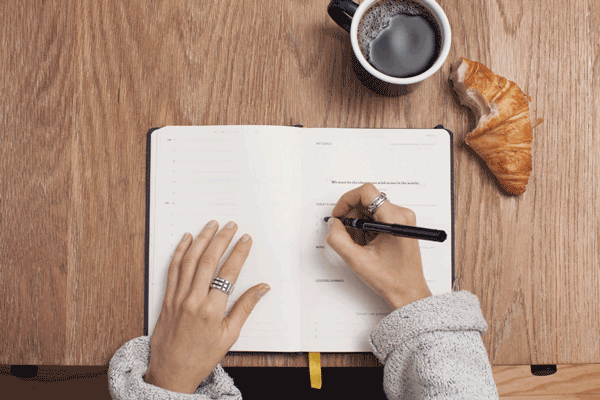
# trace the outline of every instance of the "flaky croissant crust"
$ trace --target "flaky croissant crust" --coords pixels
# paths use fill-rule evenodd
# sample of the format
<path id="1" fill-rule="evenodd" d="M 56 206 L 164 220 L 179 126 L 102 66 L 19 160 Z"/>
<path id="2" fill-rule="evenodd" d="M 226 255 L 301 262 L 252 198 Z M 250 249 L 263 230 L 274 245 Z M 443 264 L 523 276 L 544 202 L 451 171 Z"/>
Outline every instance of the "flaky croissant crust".
<path id="1" fill-rule="evenodd" d="M 456 68 L 453 83 L 456 89 L 456 81 L 464 83 L 467 93 L 459 93 L 462 103 L 470 106 L 474 105 L 480 109 L 473 111 L 480 115 L 477 127 L 467 135 L 466 142 L 485 162 L 498 179 L 499 183 L 510 193 L 517 195 L 523 193 L 532 170 L 531 143 L 533 139 L 531 122 L 529 116 L 529 99 L 515 83 L 495 74 L 483 64 L 461 58 Z M 463 74 L 457 73 L 462 66 Z M 465 73 L 464 62 L 468 67 Z M 465 95 L 471 98 L 467 100 Z"/>

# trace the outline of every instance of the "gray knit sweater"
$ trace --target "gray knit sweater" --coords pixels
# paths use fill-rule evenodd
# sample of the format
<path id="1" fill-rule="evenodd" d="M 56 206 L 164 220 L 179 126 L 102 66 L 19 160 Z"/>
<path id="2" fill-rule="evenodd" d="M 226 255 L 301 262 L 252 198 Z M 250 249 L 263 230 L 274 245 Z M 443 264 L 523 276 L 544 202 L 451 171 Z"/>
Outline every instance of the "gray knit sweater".
<path id="1" fill-rule="evenodd" d="M 373 352 L 384 365 L 384 389 L 388 399 L 499 399 L 487 354 L 481 338 L 487 329 L 477 297 L 464 290 L 430 297 L 411 303 L 392 312 L 384 318 L 372 332 L 369 339 Z M 185 394 L 169 391 L 146 383 L 143 379 L 150 357 L 150 337 L 144 336 L 130 340 L 118 349 L 111 360 L 108 373 L 109 389 L 113 399 L 123 400 L 138 399 L 241 399 L 242 395 L 229 376 L 219 364 L 196 390 L 195 394 Z"/>

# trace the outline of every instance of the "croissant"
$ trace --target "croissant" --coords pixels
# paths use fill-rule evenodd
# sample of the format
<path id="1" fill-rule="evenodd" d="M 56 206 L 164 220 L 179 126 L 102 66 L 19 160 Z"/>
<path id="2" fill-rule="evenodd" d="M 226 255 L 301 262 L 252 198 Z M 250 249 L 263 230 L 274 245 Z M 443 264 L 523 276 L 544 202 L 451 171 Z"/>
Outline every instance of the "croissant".
<path id="1" fill-rule="evenodd" d="M 450 79 L 461 103 L 467 106 L 475 113 L 478 120 L 476 128 L 467 135 L 466 142 L 486 163 L 504 189 L 511 194 L 518 195 L 524 192 L 532 169 L 531 144 L 533 139 L 531 122 L 529 116 L 529 102 L 531 98 L 522 92 L 516 83 L 494 74 L 491 70 L 481 63 L 462 58 L 454 64 Z"/>

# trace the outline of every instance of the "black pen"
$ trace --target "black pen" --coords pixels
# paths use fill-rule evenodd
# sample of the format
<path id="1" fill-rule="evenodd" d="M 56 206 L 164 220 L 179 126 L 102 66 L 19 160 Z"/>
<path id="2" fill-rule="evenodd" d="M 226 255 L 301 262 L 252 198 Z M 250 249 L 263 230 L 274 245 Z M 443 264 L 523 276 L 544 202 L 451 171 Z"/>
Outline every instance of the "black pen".
<path id="1" fill-rule="evenodd" d="M 417 239 L 441 242 L 445 241 L 447 237 L 446 231 L 396 224 L 390 224 L 367 220 L 354 218 L 338 218 L 345 226 L 357 229 L 391 234 L 395 236 L 400 236 Z M 330 217 L 326 217 L 323 219 L 327 222 Z"/>

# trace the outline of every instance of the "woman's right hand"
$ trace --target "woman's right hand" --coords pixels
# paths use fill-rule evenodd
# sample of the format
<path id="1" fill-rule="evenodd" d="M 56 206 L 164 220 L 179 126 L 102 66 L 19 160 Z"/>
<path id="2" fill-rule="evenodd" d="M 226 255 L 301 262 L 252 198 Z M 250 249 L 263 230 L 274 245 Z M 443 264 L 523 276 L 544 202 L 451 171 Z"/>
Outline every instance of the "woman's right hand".
<path id="1" fill-rule="evenodd" d="M 424 276 L 418 240 L 386 234 L 370 233 L 366 235 L 370 240 L 368 244 L 360 245 L 366 241 L 364 231 L 345 227 L 338 217 L 371 219 L 380 222 L 416 226 L 416 216 L 412 210 L 395 205 L 387 201 L 372 213 L 368 212 L 367 208 L 380 193 L 373 184 L 367 183 L 342 195 L 331 213 L 334 218 L 329 219 L 329 233 L 327 237 L 327 243 L 364 282 L 388 302 L 393 309 L 397 309 L 405 305 L 432 295 Z"/>

